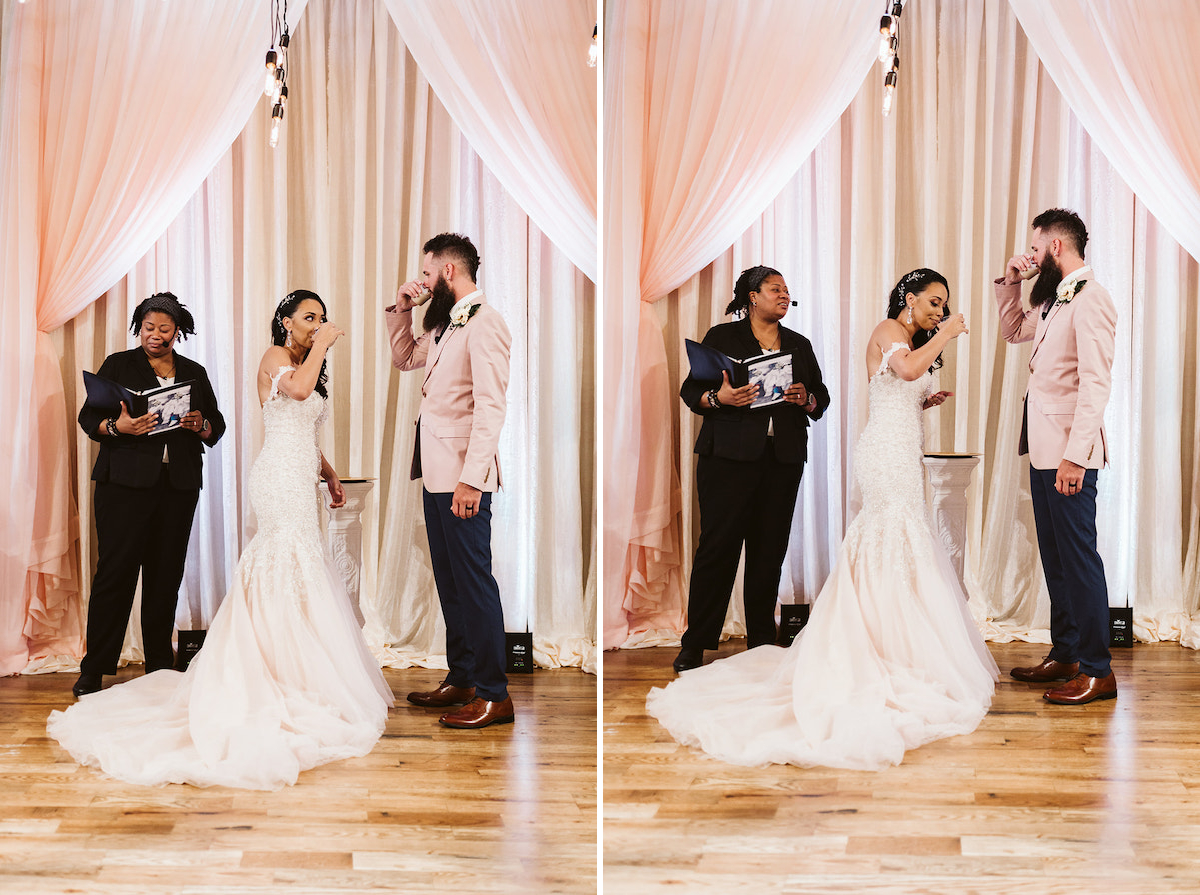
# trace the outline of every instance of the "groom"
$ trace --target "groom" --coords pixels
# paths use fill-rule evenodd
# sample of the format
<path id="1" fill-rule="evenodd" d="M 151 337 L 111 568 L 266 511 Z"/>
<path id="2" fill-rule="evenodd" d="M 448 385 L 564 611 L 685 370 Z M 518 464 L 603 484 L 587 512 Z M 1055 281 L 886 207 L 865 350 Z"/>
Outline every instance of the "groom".
<path id="1" fill-rule="evenodd" d="M 514 722 L 514 707 L 506 689 L 504 620 L 498 587 L 491 570 L 491 498 L 500 485 L 497 445 L 505 416 L 511 336 L 503 318 L 485 300 L 475 281 L 480 261 L 477 250 L 466 236 L 444 233 L 425 242 L 422 277 L 399 287 L 396 304 L 385 309 L 394 366 L 402 370 L 425 369 L 411 478 L 423 478 L 424 512 L 434 575 L 446 627 L 448 675 L 434 691 L 409 693 L 407 699 L 418 706 L 442 708 L 463 705 L 440 716 L 440 722 L 447 727 L 469 729 Z M 411 309 L 427 297 L 429 302 L 422 321 L 423 335 L 413 338 Z"/>
<path id="2" fill-rule="evenodd" d="M 1088 237 L 1083 221 L 1073 212 L 1053 207 L 1034 218 L 1031 251 L 1009 259 L 1005 275 L 995 281 L 1002 336 L 1010 343 L 1033 341 L 1019 453 L 1029 455 L 1031 490 L 1040 553 L 1051 603 L 1051 653 L 1037 666 L 1011 669 L 1012 678 L 1033 683 L 1066 682 L 1045 692 L 1044 699 L 1054 704 L 1075 705 L 1117 697 L 1116 679 L 1110 667 L 1108 594 L 1102 561 L 1097 551 L 1096 516 L 1097 474 L 1108 461 L 1103 415 L 1110 395 L 1117 309 L 1083 258 Z M 1036 274 L 1027 312 L 1021 306 L 1021 281 Z"/>

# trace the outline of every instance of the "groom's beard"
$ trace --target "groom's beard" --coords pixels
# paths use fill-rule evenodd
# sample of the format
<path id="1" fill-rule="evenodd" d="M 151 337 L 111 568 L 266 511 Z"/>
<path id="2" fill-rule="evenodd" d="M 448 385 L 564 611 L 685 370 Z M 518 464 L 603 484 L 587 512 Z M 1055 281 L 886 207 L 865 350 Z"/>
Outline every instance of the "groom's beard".
<path id="1" fill-rule="evenodd" d="M 1031 307 L 1038 307 L 1056 298 L 1056 291 L 1063 278 L 1063 272 L 1055 257 L 1048 254 L 1045 257 L 1039 273 L 1031 288 L 1030 297 Z"/>
<path id="2" fill-rule="evenodd" d="M 437 281 L 431 290 L 431 297 L 427 305 L 423 320 L 423 327 L 426 332 L 444 328 L 450 321 L 450 313 L 457 300 L 456 296 L 452 288 L 440 273 Z"/>

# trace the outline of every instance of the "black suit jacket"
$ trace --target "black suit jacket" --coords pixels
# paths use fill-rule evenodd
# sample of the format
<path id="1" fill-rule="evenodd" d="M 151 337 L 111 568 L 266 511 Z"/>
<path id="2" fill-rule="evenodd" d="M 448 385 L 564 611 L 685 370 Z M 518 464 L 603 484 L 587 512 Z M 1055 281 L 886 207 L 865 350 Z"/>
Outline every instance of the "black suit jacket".
<path id="1" fill-rule="evenodd" d="M 79 423 L 89 438 L 101 444 L 91 478 L 98 482 L 109 482 L 137 488 L 151 488 L 159 481 L 164 445 L 168 447 L 170 484 L 176 489 L 198 489 L 202 487 L 202 441 L 197 433 L 180 428 L 154 436 L 97 435 L 102 421 L 112 415 L 85 403 L 78 416 Z M 206 371 L 200 364 L 175 353 L 176 382 L 193 381 L 192 409 L 199 409 L 211 425 L 211 432 L 205 444 L 213 446 L 224 433 L 226 426 Z M 139 347 L 127 351 L 115 353 L 106 358 L 97 374 L 137 391 L 157 388 L 160 384 L 145 352 Z"/>
<path id="2" fill-rule="evenodd" d="M 804 463 L 807 458 L 807 430 L 810 419 L 820 419 L 831 401 L 810 342 L 801 334 L 780 325 L 781 350 L 791 353 L 793 381 L 803 383 L 809 393 L 816 397 L 816 408 L 809 414 L 796 404 L 780 403 L 756 409 L 731 407 L 709 408 L 704 397 L 706 392 L 721 385 L 720 381 L 697 381 L 690 374 L 681 387 L 680 396 L 693 411 L 703 416 L 704 420 L 695 445 L 695 453 L 742 461 L 753 461 L 763 456 L 768 436 L 768 421 L 773 420 L 775 457 L 783 463 Z M 732 358 L 743 360 L 762 354 L 763 350 L 755 338 L 748 318 L 712 327 L 704 337 L 703 344 L 716 348 Z"/>

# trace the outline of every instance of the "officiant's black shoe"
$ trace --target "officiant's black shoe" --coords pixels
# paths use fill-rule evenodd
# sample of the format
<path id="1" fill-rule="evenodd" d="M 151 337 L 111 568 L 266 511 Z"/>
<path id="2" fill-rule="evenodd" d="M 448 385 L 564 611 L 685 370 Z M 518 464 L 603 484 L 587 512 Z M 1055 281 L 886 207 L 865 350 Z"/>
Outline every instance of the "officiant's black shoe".
<path id="1" fill-rule="evenodd" d="M 514 723 L 515 713 L 510 696 L 501 701 L 490 701 L 478 696 L 466 705 L 454 711 L 442 715 L 439 721 L 444 726 L 457 729 L 476 729 L 495 724 Z"/>
<path id="2" fill-rule="evenodd" d="M 680 673 L 684 671 L 699 667 L 703 664 L 703 649 L 684 647 L 680 651 L 673 663 L 673 668 L 675 672 Z"/>
<path id="3" fill-rule="evenodd" d="M 1011 677 L 1020 681 L 1032 683 L 1044 683 L 1069 680 L 1079 672 L 1079 662 L 1069 663 L 1058 662 L 1047 657 L 1037 666 L 1013 668 L 1010 673 Z"/>
<path id="4" fill-rule="evenodd" d="M 445 708 L 451 706 L 468 704 L 475 696 L 475 687 L 464 688 L 454 686 L 444 682 L 433 691 L 421 692 L 411 692 L 406 697 L 409 702 L 422 707 Z"/>
<path id="5" fill-rule="evenodd" d="M 73 695 L 77 698 L 96 692 L 102 689 L 102 675 L 94 673 L 81 673 L 74 685 L 72 689 Z"/>

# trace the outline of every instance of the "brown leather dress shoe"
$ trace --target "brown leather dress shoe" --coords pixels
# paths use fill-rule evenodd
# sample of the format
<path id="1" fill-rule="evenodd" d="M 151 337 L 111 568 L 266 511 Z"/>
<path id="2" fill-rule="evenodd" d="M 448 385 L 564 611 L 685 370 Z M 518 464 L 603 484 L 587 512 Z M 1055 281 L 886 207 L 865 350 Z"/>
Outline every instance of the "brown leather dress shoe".
<path id="1" fill-rule="evenodd" d="M 411 692 L 406 697 L 409 702 L 422 707 L 444 708 L 455 705 L 463 705 L 469 703 L 475 696 L 475 687 L 461 688 L 443 682 L 439 687 L 432 691 L 424 692 Z"/>
<path id="2" fill-rule="evenodd" d="M 1054 681 L 1068 681 L 1077 674 L 1079 670 L 1078 662 L 1070 663 L 1063 663 L 1046 657 L 1038 666 L 1013 668 L 1010 672 L 1010 676 L 1017 680 L 1032 683 L 1046 683 Z"/>
<path id="3" fill-rule="evenodd" d="M 1080 673 L 1071 678 L 1068 682 L 1043 694 L 1045 701 L 1061 705 L 1082 705 L 1098 699 L 1112 699 L 1117 697 L 1117 687 L 1114 673 L 1110 672 L 1107 676 L 1099 678 Z"/>
<path id="4" fill-rule="evenodd" d="M 502 701 L 489 701 L 477 696 L 465 706 L 453 712 L 445 714 L 439 719 L 441 724 L 448 727 L 460 729 L 476 729 L 495 724 L 514 723 L 515 717 L 511 697 L 507 697 Z"/>

